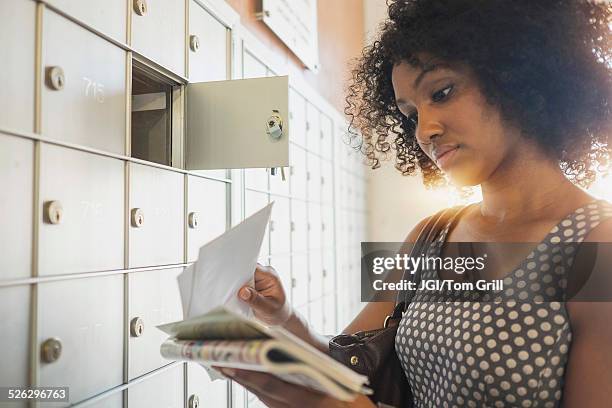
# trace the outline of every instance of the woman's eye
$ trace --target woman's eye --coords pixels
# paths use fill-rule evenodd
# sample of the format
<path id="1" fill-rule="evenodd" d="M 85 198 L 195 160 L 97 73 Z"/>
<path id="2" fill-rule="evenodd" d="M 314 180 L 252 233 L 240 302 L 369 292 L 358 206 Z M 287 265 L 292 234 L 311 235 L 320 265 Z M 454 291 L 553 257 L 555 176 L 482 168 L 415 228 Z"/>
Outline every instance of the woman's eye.
<path id="1" fill-rule="evenodd" d="M 445 99 L 452 90 L 454 85 L 450 85 L 436 92 L 432 95 L 432 100 L 435 102 L 439 102 Z"/>

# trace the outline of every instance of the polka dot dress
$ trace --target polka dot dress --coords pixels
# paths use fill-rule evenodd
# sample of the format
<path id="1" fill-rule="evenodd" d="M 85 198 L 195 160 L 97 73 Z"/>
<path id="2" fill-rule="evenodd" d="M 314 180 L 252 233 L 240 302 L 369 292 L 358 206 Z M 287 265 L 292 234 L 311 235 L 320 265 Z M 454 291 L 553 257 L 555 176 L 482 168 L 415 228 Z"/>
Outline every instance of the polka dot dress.
<path id="1" fill-rule="evenodd" d="M 444 292 L 416 293 L 401 321 L 397 333 L 395 346 L 418 407 L 558 407 L 562 398 L 564 373 L 572 338 L 567 310 L 563 301 L 546 301 L 530 297 L 530 291 L 536 289 L 552 296 L 565 285 L 564 272 L 573 264 L 572 252 L 566 248 L 577 248 L 565 243 L 580 243 L 589 231 L 606 218 L 612 217 L 612 204 L 602 200 L 596 200 L 576 210 L 559 222 L 521 264 L 504 278 L 505 298 L 496 297 L 490 301 L 449 301 Z M 422 279 L 437 279 L 436 271 L 423 271 Z M 448 224 L 437 239 L 440 244 L 444 242 L 449 229 Z M 530 300 L 520 302 L 520 295 Z"/>

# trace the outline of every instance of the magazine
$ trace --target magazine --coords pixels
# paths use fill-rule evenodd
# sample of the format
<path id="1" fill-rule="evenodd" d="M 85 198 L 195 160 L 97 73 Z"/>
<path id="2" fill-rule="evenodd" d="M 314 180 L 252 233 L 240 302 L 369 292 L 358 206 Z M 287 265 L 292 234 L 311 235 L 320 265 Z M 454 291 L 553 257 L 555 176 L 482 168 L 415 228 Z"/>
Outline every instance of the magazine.
<path id="1" fill-rule="evenodd" d="M 172 360 L 196 361 L 203 364 L 264 372 L 272 374 L 288 382 L 311 388 L 344 401 L 354 400 L 358 394 L 371 394 L 367 386 L 368 378 L 358 374 L 331 358 L 282 328 L 267 326 L 255 319 L 249 319 L 220 307 L 205 314 L 181 321 L 158 326 L 159 329 L 172 336 L 161 345 L 161 353 L 163 357 Z"/>

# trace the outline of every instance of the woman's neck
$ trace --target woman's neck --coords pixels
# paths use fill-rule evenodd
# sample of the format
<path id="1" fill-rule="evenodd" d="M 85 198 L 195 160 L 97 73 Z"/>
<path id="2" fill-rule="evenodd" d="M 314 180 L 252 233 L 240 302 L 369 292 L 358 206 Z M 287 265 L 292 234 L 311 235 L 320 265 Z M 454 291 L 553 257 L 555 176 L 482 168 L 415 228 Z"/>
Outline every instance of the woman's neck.
<path id="1" fill-rule="evenodd" d="M 483 198 L 480 209 L 481 217 L 499 225 L 519 220 L 539 219 L 543 214 L 555 216 L 556 211 L 565 212 L 565 206 L 572 208 L 577 206 L 576 202 L 587 199 L 588 195 L 578 188 L 565 177 L 560 168 L 557 161 L 548 157 L 538 149 L 528 148 L 509 156 L 507 160 L 499 166 L 488 180 L 481 185 Z"/>

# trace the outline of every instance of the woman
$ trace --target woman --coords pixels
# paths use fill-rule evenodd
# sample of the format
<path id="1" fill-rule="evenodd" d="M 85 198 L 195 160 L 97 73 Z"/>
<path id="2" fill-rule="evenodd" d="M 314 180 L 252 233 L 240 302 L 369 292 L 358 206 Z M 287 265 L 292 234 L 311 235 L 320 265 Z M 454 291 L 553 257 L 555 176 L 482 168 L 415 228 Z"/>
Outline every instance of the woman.
<path id="1" fill-rule="evenodd" d="M 612 237 L 612 204 L 595 199 L 580 188 L 594 181 L 594 169 L 606 167 L 610 149 L 610 35 L 611 5 L 575 0 L 396 0 L 389 3 L 389 18 L 382 27 L 380 38 L 364 51 L 349 91 L 347 112 L 363 136 L 361 149 L 375 169 L 393 146 L 397 157 L 396 168 L 408 176 L 420 171 L 427 186 L 444 184 L 445 178 L 457 186 L 481 186 L 483 201 L 466 208 L 454 228 L 442 231 L 438 242 L 534 242 L 538 245 L 523 262 L 514 262 L 482 278 L 503 280 L 510 287 L 522 277 L 530 276 L 536 286 L 555 291 L 549 275 L 552 266 L 560 273 L 571 268 L 571 260 L 551 261 L 562 242 L 610 242 Z M 417 406 L 526 406 L 604 407 L 612 401 L 612 307 L 610 302 L 506 302 L 495 304 L 472 302 L 420 302 L 415 298 L 401 321 L 395 346 Z M 254 287 L 243 287 L 238 296 L 252 306 L 257 316 L 271 324 L 280 324 L 325 352 L 328 340 L 318 336 L 286 305 L 284 292 L 272 268 L 259 266 Z M 269 375 L 225 369 L 226 374 L 245 386 L 270 406 L 334 406 L 369 407 L 373 404 L 365 396 L 347 404 L 283 382 Z M 369 303 L 344 331 L 348 333 L 381 327 L 383 319 L 394 307 L 389 303 Z M 406 240 L 413 243 L 427 218 L 414 228 Z"/>

